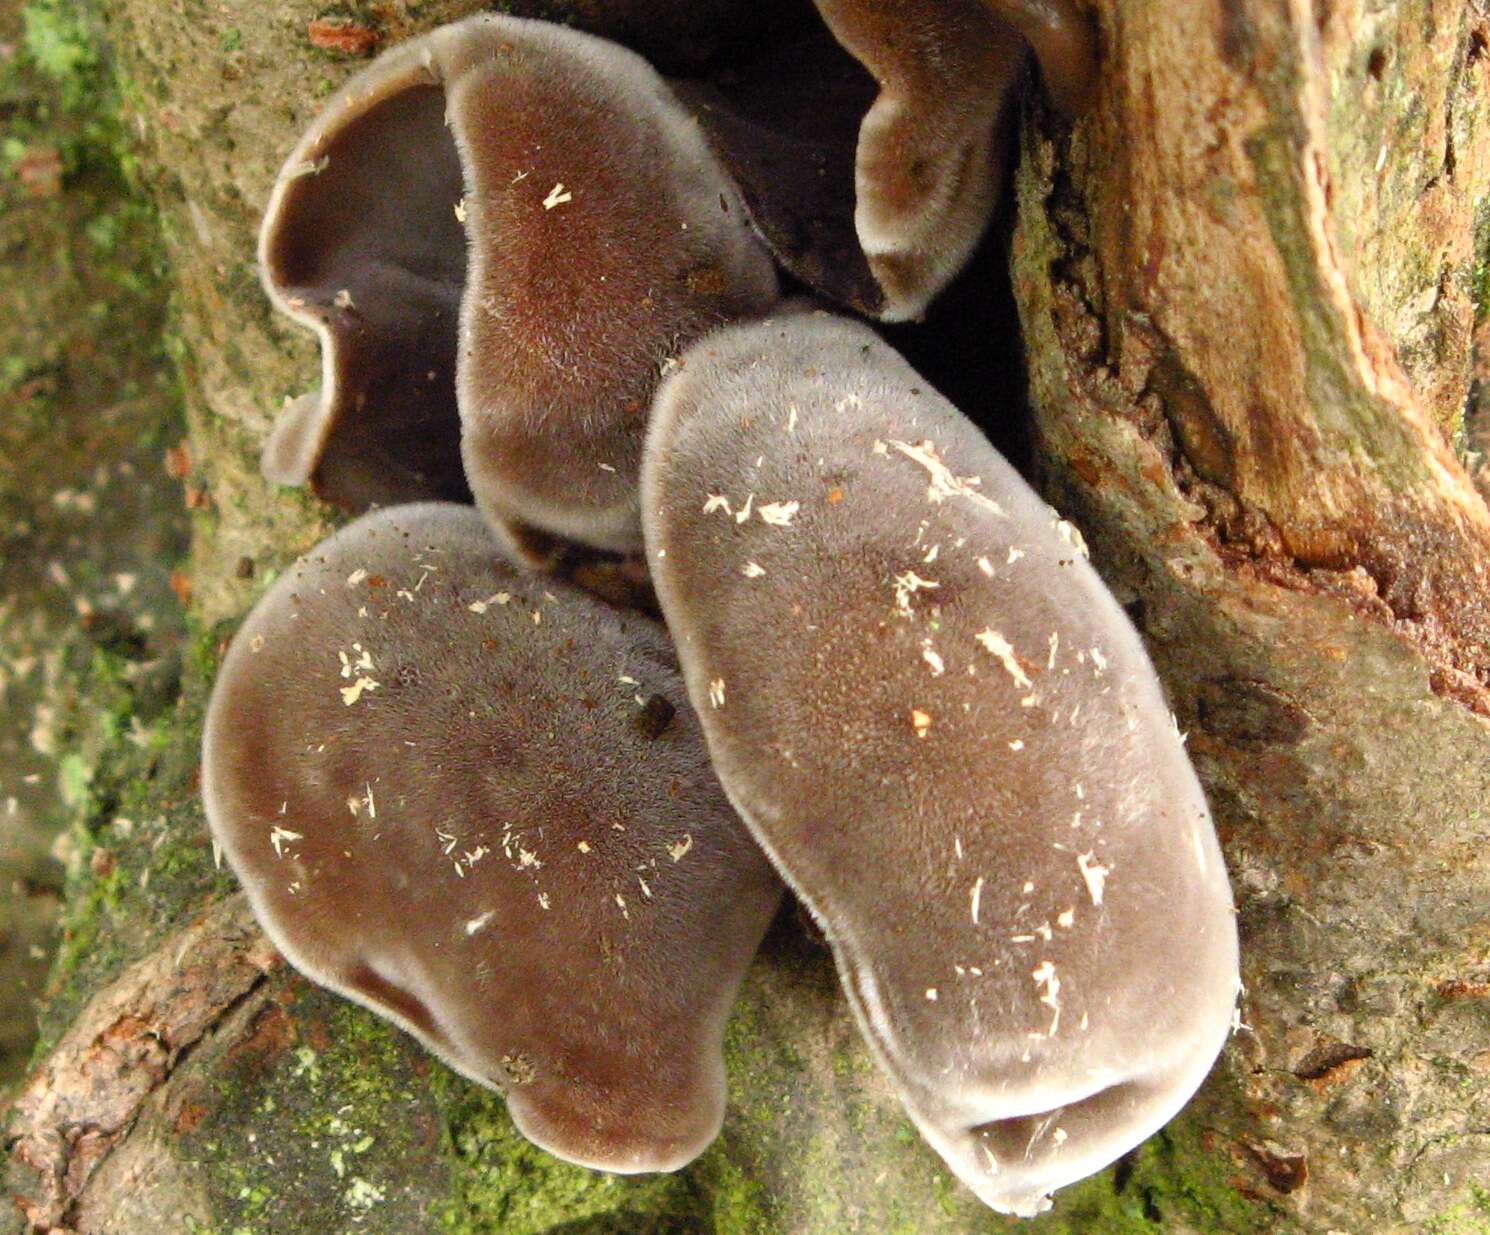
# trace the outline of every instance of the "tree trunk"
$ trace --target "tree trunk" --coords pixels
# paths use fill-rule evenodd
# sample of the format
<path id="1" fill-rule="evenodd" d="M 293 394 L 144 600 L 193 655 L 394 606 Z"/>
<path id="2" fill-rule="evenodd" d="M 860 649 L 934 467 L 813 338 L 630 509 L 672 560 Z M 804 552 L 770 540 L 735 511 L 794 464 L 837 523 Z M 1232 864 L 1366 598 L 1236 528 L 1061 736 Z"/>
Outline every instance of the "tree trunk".
<path id="1" fill-rule="evenodd" d="M 1241 910 L 1246 1022 L 1187 1112 L 1114 1169 L 1060 1194 L 1052 1213 L 1027 1223 L 990 1214 L 955 1183 L 913 1133 L 852 1028 L 827 954 L 786 917 L 752 971 L 728 1036 L 731 1108 L 720 1142 L 680 1176 L 619 1180 L 559 1164 L 516 1136 L 498 1098 L 455 1077 L 382 1021 L 296 979 L 265 944 L 229 880 L 215 870 L 193 783 L 201 706 L 224 637 L 274 574 L 331 528 L 325 507 L 260 480 L 256 451 L 282 400 L 317 380 L 313 340 L 272 315 L 257 285 L 252 237 L 277 166 L 323 99 L 359 62 L 330 46 L 382 45 L 481 7 L 466 0 L 338 5 L 341 36 L 309 38 L 315 0 L 106 0 L 133 126 L 179 293 L 175 341 L 191 426 L 195 651 L 170 731 L 145 752 L 121 742 L 100 768 L 79 843 L 110 858 L 70 890 L 68 949 L 44 1026 L 50 1051 L 9 1118 L 13 1227 L 119 1235 L 162 1231 L 620 1233 L 1159 1235 L 1464 1233 L 1490 1230 L 1490 829 L 1481 813 L 1490 785 L 1490 515 L 1463 459 L 1464 409 L 1476 410 L 1475 331 L 1489 234 L 1475 229 L 1490 170 L 1490 25 L 1477 0 L 1094 0 L 1104 61 L 1096 106 L 1071 130 L 1033 102 L 1024 126 L 1012 268 L 1028 354 L 1037 463 L 1048 497 L 1084 529 L 1095 563 L 1137 617 L 1217 813 Z"/>

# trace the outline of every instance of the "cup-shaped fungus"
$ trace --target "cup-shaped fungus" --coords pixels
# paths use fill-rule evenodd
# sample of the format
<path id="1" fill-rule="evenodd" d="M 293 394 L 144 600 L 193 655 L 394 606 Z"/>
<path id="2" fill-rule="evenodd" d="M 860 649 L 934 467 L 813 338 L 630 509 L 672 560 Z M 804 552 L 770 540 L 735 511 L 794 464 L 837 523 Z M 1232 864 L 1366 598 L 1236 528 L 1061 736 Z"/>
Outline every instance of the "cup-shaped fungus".
<path id="1" fill-rule="evenodd" d="M 273 306 L 319 335 L 322 364 L 321 388 L 292 400 L 281 413 L 263 451 L 262 468 L 269 480 L 288 485 L 311 485 L 320 496 L 351 510 L 428 498 L 466 499 L 469 495 L 461 468 L 455 385 L 458 316 L 466 269 L 466 241 L 454 208 L 462 194 L 462 168 L 444 122 L 445 96 L 417 46 L 405 45 L 384 57 L 334 95 L 284 164 L 275 183 L 259 236 L 260 275 Z"/>
<path id="2" fill-rule="evenodd" d="M 917 318 L 966 264 L 992 217 L 1003 179 L 1013 89 L 1022 78 L 1025 44 L 1034 49 L 1048 93 L 1070 115 L 1084 108 L 1095 79 L 1095 29 L 1074 0 L 815 0 L 817 9 L 837 41 L 873 79 L 868 99 L 823 50 L 797 46 L 772 51 L 721 91 L 691 90 L 688 96 L 742 187 L 757 224 L 781 262 L 816 291 L 888 322 Z M 817 69 L 804 106 L 799 80 L 805 67 Z M 846 119 L 852 125 L 846 151 L 842 131 Z"/>
<path id="3" fill-rule="evenodd" d="M 562 584 L 522 574 L 506 561 L 478 513 L 469 507 L 425 503 L 367 515 L 313 550 L 272 587 L 234 638 L 208 709 L 202 787 L 211 828 L 274 942 L 302 973 L 399 1023 L 462 1074 L 506 1092 L 515 1123 L 536 1144 L 572 1162 L 619 1172 L 677 1169 L 715 1136 L 723 1115 L 722 1029 L 735 991 L 780 898 L 781 885 L 720 792 L 664 631 L 649 619 L 613 610 Z"/>
<path id="4" fill-rule="evenodd" d="M 278 429 L 265 459 L 286 479 L 325 467 L 328 437 L 348 416 L 391 427 L 399 443 L 402 409 L 372 378 L 389 365 L 447 385 L 453 367 L 465 473 L 478 505 L 509 545 L 534 563 L 545 559 L 554 536 L 613 551 L 638 550 L 637 473 L 648 408 L 660 375 L 686 344 L 723 322 L 767 310 L 779 294 L 773 260 L 751 229 L 736 189 L 663 79 L 639 56 L 613 43 L 548 22 L 480 14 L 399 46 L 352 80 L 332 101 L 285 167 L 264 227 L 264 271 L 276 304 L 305 316 L 311 303 L 330 358 L 321 401 Z M 420 301 L 426 264 L 437 268 L 438 304 Z M 285 253 L 303 255 L 314 279 L 293 268 Z M 353 345 L 352 322 L 367 340 L 368 359 Z M 449 308 L 459 300 L 458 340 Z"/>
<path id="5" fill-rule="evenodd" d="M 642 468 L 643 517 L 656 587 L 722 784 L 774 862 L 823 925 L 860 1026 L 924 1136 L 983 1201 L 1004 1212 L 1037 1213 L 1047 1193 L 1107 1164 L 1173 1117 L 1203 1079 L 1228 1035 L 1238 988 L 1237 945 L 1229 883 L 1205 802 L 1138 634 L 1082 554 L 1080 540 L 963 417 L 864 325 L 806 312 L 724 329 L 694 347 L 660 392 Z"/>

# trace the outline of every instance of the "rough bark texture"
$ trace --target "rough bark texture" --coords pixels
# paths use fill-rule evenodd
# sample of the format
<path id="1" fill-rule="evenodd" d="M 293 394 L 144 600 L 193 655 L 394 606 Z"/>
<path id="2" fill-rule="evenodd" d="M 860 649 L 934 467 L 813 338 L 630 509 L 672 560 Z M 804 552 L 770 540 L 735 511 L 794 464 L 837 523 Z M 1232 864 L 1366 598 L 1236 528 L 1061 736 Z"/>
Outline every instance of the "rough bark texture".
<path id="1" fill-rule="evenodd" d="M 452 1076 L 392 1029 L 273 966 L 211 858 L 193 783 L 200 707 L 223 637 L 278 569 L 328 530 L 329 511 L 260 480 L 254 456 L 280 401 L 315 382 L 313 342 L 270 314 L 253 271 L 252 235 L 277 165 L 318 103 L 375 46 L 480 7 L 468 0 L 323 7 L 305 0 L 109 0 L 106 8 L 179 296 L 178 342 L 200 492 L 191 560 L 197 637 L 182 699 L 147 750 L 120 741 L 100 758 L 75 835 L 83 857 L 44 1030 L 50 1051 L 10 1119 L 10 1191 L 24 1199 L 0 1227 L 97 1233 L 379 1231 L 769 1235 L 936 1233 L 1451 1235 L 1490 1232 L 1490 922 L 1487 918 L 1490 620 L 1483 606 L 1490 520 L 1452 449 L 1471 381 L 1484 245 L 1474 226 L 1490 171 L 1485 22 L 1475 1 L 1099 0 L 1104 80 L 1095 109 L 1071 132 L 1034 109 L 1025 129 L 1013 269 L 1029 355 L 1039 461 L 1050 497 L 1077 521 L 1149 639 L 1217 812 L 1241 905 L 1248 1023 L 1184 1116 L 1112 1171 L 1062 1194 L 1051 1214 L 1024 1225 L 983 1211 L 917 1140 L 857 1040 L 825 953 L 784 919 L 751 975 L 729 1035 L 731 1113 L 719 1144 L 681 1176 L 619 1181 L 557 1164 L 516 1137 L 498 1099 Z"/>
<path id="2" fill-rule="evenodd" d="M 66 838 L 51 856 L 59 832 L 87 795 L 91 767 L 119 735 L 115 722 L 138 718 L 137 736 L 175 695 L 183 622 L 168 579 L 186 539 L 185 511 L 160 461 L 178 438 L 176 385 L 160 339 L 165 300 L 152 209 L 127 190 L 117 159 L 119 127 L 107 104 L 106 76 L 76 14 L 63 5 L 0 0 L 0 288 L 0 674 L 0 1093 L 20 1077 L 35 1039 L 35 1001 L 43 994 L 68 862 L 77 854 Z"/>
<path id="3" fill-rule="evenodd" d="M 1022 168 L 1016 272 L 1049 494 L 1080 521 L 1111 581 L 1133 598 L 1219 817 L 1241 909 L 1247 1025 L 1191 1116 L 1235 1163 L 1238 1191 L 1263 1200 L 1280 1228 L 1324 1232 L 1490 1230 L 1490 1007 L 1486 1001 L 1487 760 L 1486 509 L 1452 451 L 1471 377 L 1471 338 L 1483 255 L 1476 225 L 1490 169 L 1485 107 L 1485 19 L 1479 5 L 1431 0 L 1391 5 L 1212 2 L 1107 6 L 1102 100 L 1070 140 L 1030 132 Z"/>

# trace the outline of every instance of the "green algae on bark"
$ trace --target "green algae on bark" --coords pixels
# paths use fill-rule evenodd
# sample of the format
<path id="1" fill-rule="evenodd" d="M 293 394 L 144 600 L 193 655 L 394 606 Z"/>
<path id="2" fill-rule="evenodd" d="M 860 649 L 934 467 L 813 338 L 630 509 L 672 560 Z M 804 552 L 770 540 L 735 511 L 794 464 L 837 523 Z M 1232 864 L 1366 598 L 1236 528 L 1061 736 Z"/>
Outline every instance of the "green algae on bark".
<path id="1" fill-rule="evenodd" d="M 130 144 L 117 115 L 117 94 L 92 7 L 53 0 L 0 1 L 0 247 L 6 254 L 6 313 L 0 323 L 0 744 L 0 1090 L 20 1076 L 35 1036 L 35 1000 L 42 993 L 48 959 L 58 943 L 56 912 L 79 849 L 65 833 L 91 809 L 97 761 L 122 726 L 141 734 L 168 699 L 182 620 L 168 577 L 186 538 L 179 488 L 161 471 L 162 454 L 181 434 L 177 385 L 160 344 L 167 292 L 152 203 L 135 185 Z"/>

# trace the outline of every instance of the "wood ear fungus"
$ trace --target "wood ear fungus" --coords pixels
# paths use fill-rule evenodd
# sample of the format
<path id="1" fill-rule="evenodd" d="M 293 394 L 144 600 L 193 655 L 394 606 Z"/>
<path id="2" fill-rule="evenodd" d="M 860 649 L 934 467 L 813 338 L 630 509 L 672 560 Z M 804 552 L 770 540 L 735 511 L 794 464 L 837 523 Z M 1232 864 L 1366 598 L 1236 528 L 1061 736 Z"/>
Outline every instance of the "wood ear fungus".
<path id="1" fill-rule="evenodd" d="M 656 586 L 722 785 L 772 860 L 824 927 L 859 1024 L 920 1130 L 962 1180 L 995 1210 L 1028 1215 L 1045 1208 L 1047 1193 L 1107 1165 L 1167 1122 L 1199 1086 L 1229 1033 L 1238 990 L 1237 943 L 1229 883 L 1208 810 L 1147 655 L 1127 617 L 1085 559 L 1078 532 L 1058 518 L 967 421 L 864 325 L 806 312 L 724 329 L 695 346 L 658 395 L 642 473 L 643 518 Z"/>
<path id="2" fill-rule="evenodd" d="M 839 42 L 862 63 L 879 85 L 879 94 L 861 121 L 856 152 L 854 225 L 861 246 L 884 297 L 878 317 L 892 322 L 917 318 L 966 263 L 990 221 L 1002 181 L 1009 127 L 1004 118 L 1023 68 L 1024 43 L 1010 27 L 992 17 L 980 0 L 912 0 L 889 7 L 874 0 L 816 0 L 818 9 Z"/>
<path id="3" fill-rule="evenodd" d="M 210 826 L 271 938 L 301 972 L 401 1025 L 459 1072 L 505 1092 L 517 1126 L 538 1145 L 572 1162 L 616 1172 L 672 1170 L 692 1159 L 718 1132 L 724 1107 L 722 1029 L 735 992 L 780 898 L 781 886 L 718 788 L 664 632 L 652 621 L 612 610 L 559 582 L 522 574 L 505 560 L 476 510 L 428 503 L 377 512 L 351 524 L 303 558 L 267 592 L 233 640 L 207 711 L 202 783 Z"/>
<path id="4" fill-rule="evenodd" d="M 827 29 L 770 46 L 744 68 L 680 88 L 739 183 L 757 226 L 783 266 L 820 295 L 887 322 L 918 319 L 968 262 L 993 215 L 1005 175 L 1015 89 L 1025 76 L 1026 45 L 1034 50 L 1048 95 L 1070 116 L 1087 106 L 1096 74 L 1096 27 L 1071 0 L 814 0 Z"/>
<path id="5" fill-rule="evenodd" d="M 262 469 L 275 483 L 312 486 L 319 496 L 351 510 L 424 498 L 466 499 L 470 496 L 461 469 L 455 390 L 456 335 L 466 265 L 465 236 L 452 208 L 463 192 L 461 166 L 444 126 L 444 98 L 418 46 L 405 45 L 389 53 L 334 95 L 284 164 L 273 189 L 259 235 L 260 274 L 273 306 L 319 335 L 322 358 L 321 387 L 288 403 L 263 449 Z"/>
<path id="6" fill-rule="evenodd" d="M 767 310 L 778 294 L 774 265 L 750 227 L 737 192 L 665 82 L 638 56 L 614 44 L 545 23 L 483 17 L 450 29 L 465 41 L 446 69 L 451 124 L 466 170 L 466 225 L 472 247 L 458 367 L 464 463 L 479 505 L 496 527 L 528 526 L 605 550 L 640 549 L 636 488 L 641 443 L 654 388 L 685 345 L 721 322 Z"/>
<path id="7" fill-rule="evenodd" d="M 536 565 L 548 559 L 555 536 L 620 553 L 641 547 L 635 489 L 641 438 L 655 385 L 683 346 L 723 322 L 769 309 L 779 293 L 771 256 L 751 230 L 736 189 L 663 79 L 637 55 L 608 41 L 542 21 L 481 14 L 403 44 L 374 63 L 336 96 L 286 166 L 264 225 L 264 271 L 274 302 L 321 330 L 329 372 L 319 400 L 300 405 L 277 429 L 264 458 L 270 475 L 288 482 L 331 472 L 334 435 L 372 437 L 388 456 L 435 435 L 409 420 L 411 394 L 438 388 L 444 420 L 452 390 L 461 425 L 460 460 L 479 507 L 514 550 Z M 454 438 L 447 425 L 439 431 L 440 468 L 450 467 Z"/>

